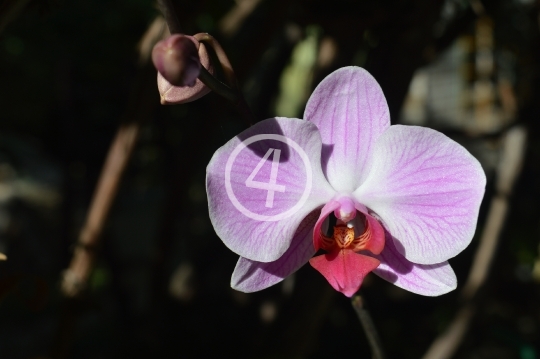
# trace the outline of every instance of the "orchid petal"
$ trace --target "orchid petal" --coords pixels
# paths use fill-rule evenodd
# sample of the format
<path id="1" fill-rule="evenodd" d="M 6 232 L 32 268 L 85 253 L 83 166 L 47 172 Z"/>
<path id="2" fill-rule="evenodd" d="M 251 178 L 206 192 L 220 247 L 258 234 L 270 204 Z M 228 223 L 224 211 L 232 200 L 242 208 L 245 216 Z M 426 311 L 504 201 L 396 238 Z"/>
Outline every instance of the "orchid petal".
<path id="1" fill-rule="evenodd" d="M 321 134 L 323 145 L 322 166 L 329 183 L 339 192 L 347 192 L 352 193 L 363 181 L 368 173 L 373 146 L 378 138 L 390 125 L 389 110 L 383 92 L 374 78 L 364 69 L 357 67 L 345 67 L 334 72 L 325 78 L 316 88 L 307 103 L 304 118 L 316 124 Z"/>
<path id="2" fill-rule="evenodd" d="M 455 289 L 457 285 L 457 279 L 451 267 L 448 262 L 444 262 L 430 265 L 424 265 L 412 263 L 402 256 L 396 248 L 389 234 L 387 233 L 387 243 L 382 253 L 376 257 L 381 263 L 373 272 L 382 278 L 399 287 L 414 293 L 427 296 L 438 296 L 449 292 Z"/>
<path id="3" fill-rule="evenodd" d="M 316 252 L 312 244 L 311 239 L 313 231 L 313 227 L 318 216 L 318 211 L 314 211 L 304 219 L 298 228 L 288 249 L 279 259 L 273 262 L 265 263 L 252 261 L 243 257 L 239 258 L 231 279 L 231 287 L 242 292 L 250 293 L 264 289 L 280 282 L 286 277 L 293 273 L 306 263 Z"/>
<path id="4" fill-rule="evenodd" d="M 312 266 L 323 275 L 334 289 L 350 297 L 356 293 L 360 287 L 366 275 L 373 270 L 379 265 L 379 260 L 371 257 L 356 253 L 348 249 L 344 249 L 314 257 L 309 261 Z"/>
<path id="5" fill-rule="evenodd" d="M 243 132 L 216 151 L 207 168 L 207 188 L 210 219 L 217 234 L 232 251 L 250 260 L 261 262 L 273 262 L 282 256 L 289 247 L 294 234 L 302 220 L 311 212 L 332 198 L 334 191 L 325 179 L 320 166 L 321 140 L 316 126 L 306 121 L 296 119 L 272 118 L 258 123 Z"/>
<path id="6" fill-rule="evenodd" d="M 397 251 L 412 263 L 427 264 L 437 264 L 457 255 L 469 244 L 475 231 L 479 208 L 484 192 L 486 179 L 480 164 L 465 148 L 437 131 L 420 127 L 395 125 L 388 129 L 379 139 L 375 145 L 373 153 L 373 166 L 366 181 L 353 193 L 356 200 L 368 207 L 380 217 L 384 226 L 393 236 Z"/>

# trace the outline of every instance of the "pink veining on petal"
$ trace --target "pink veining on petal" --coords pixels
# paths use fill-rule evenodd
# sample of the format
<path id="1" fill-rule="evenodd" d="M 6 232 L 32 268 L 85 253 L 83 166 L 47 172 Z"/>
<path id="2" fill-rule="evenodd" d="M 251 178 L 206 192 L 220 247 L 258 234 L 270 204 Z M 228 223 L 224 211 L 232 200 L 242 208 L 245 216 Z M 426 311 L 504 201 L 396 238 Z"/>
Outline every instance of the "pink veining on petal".
<path id="1" fill-rule="evenodd" d="M 323 143 L 322 165 L 324 173 L 332 186 L 339 192 L 352 193 L 363 181 L 369 172 L 371 164 L 371 154 L 374 144 L 378 138 L 390 125 L 390 119 L 388 107 L 382 90 L 374 78 L 364 69 L 357 67 L 345 67 L 334 72 L 325 78 L 316 88 L 307 103 L 304 118 L 316 124 L 320 131 Z"/>
<path id="2" fill-rule="evenodd" d="M 231 285 L 234 289 L 249 293 L 261 290 L 278 283 L 308 262 L 311 257 L 315 254 L 315 249 L 311 243 L 311 239 L 314 225 L 319 215 L 319 211 L 317 210 L 309 214 L 301 223 L 297 229 L 290 246 L 284 254 L 276 261 L 267 263 L 252 261 L 243 257 L 239 258 L 231 279 Z"/>
<path id="3" fill-rule="evenodd" d="M 210 217 L 218 235 L 229 248 L 241 255 L 230 283 L 235 289 L 250 292 L 263 289 L 278 282 L 304 264 L 316 250 L 323 249 L 329 253 L 310 258 L 309 263 L 326 278 L 332 287 L 350 297 L 358 290 L 367 274 L 371 271 L 400 287 L 416 293 L 430 296 L 443 294 L 455 288 L 456 280 L 451 267 L 446 261 L 468 245 L 475 230 L 479 207 L 484 192 L 485 176 L 478 162 L 461 146 L 436 131 L 412 126 L 390 126 L 388 108 L 382 90 L 373 77 L 362 68 L 348 67 L 334 72 L 319 84 L 306 105 L 305 121 L 279 118 L 266 120 L 245 131 L 216 152 L 207 169 L 207 187 Z M 315 170 L 313 191 L 299 212 L 275 222 L 257 221 L 241 216 L 228 198 L 224 186 L 223 172 L 227 158 L 239 143 L 249 137 L 260 134 L 278 134 L 293 138 L 307 153 Z M 302 167 L 297 157 L 280 143 L 259 143 L 240 155 L 239 160 L 232 168 L 231 182 L 236 194 L 248 210 L 270 214 L 279 212 L 297 200 L 302 189 Z M 261 184 L 272 184 L 271 166 L 262 166 L 269 151 L 281 151 L 280 177 L 276 183 L 288 191 L 286 195 L 278 191 L 273 198 L 275 206 L 269 208 L 267 192 L 244 187 L 248 177 Z M 332 231 L 323 230 L 333 213 L 338 221 Z M 256 171 L 260 177 L 249 177 Z M 308 222 L 313 232 L 303 225 Z"/>
<path id="4" fill-rule="evenodd" d="M 314 125 L 306 121 L 296 119 L 274 118 L 259 122 L 243 132 L 216 151 L 207 168 L 207 188 L 210 219 L 216 232 L 227 247 L 241 256 L 256 262 L 273 262 L 279 259 L 289 248 L 298 225 L 308 214 L 328 201 L 334 196 L 334 192 L 324 177 L 320 168 L 320 158 L 321 144 L 318 132 Z M 286 143 L 272 139 L 261 139 L 246 147 L 244 141 L 260 134 L 279 135 L 294 141 L 305 151 L 312 173 L 311 184 L 312 192 L 304 203 L 293 213 L 279 220 L 264 220 L 286 212 L 298 204 L 307 187 L 306 164 L 300 155 Z M 268 184 L 274 167 L 273 159 L 264 160 L 265 154 L 279 149 L 281 153 L 279 160 L 275 163 L 275 183 L 285 188 L 284 192 L 275 191 L 271 207 L 267 205 L 269 190 L 247 185 L 251 176 L 253 181 Z M 251 213 L 265 217 L 262 219 L 247 215 Z M 234 196 L 237 202 L 232 202 L 231 191 Z M 231 154 L 240 148 L 234 158 Z"/>
<path id="5" fill-rule="evenodd" d="M 439 132 L 427 128 L 395 125 L 388 129 L 378 140 L 373 151 L 374 163 L 367 179 L 354 193 L 355 199 L 367 206 L 379 215 L 385 227 L 392 233 L 398 251 L 411 262 L 422 264 L 435 264 L 440 263 L 458 254 L 470 243 L 475 231 L 479 208 L 484 192 L 486 179 L 479 162 L 463 147 Z"/>
<path id="6" fill-rule="evenodd" d="M 386 231 L 386 246 L 380 255 L 373 256 L 382 262 L 373 272 L 380 277 L 399 287 L 414 293 L 427 296 L 438 296 L 449 292 L 453 290 L 457 287 L 457 279 L 450 265 L 446 261 L 438 264 L 426 265 L 416 264 L 409 261 L 399 253 L 390 234 Z"/>

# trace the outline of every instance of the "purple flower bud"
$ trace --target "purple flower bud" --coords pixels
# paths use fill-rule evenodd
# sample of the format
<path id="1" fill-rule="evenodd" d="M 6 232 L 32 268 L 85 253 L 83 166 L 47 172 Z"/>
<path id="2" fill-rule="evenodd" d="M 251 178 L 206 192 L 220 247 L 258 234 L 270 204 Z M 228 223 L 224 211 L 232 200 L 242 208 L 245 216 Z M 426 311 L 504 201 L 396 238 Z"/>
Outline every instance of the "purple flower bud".
<path id="1" fill-rule="evenodd" d="M 210 92 L 209 88 L 197 78 L 194 85 L 192 87 L 186 86 L 176 86 L 172 84 L 158 71 L 157 78 L 157 84 L 161 99 L 161 104 L 165 105 L 169 105 L 187 103 L 198 99 Z M 214 71 L 211 65 L 209 55 L 204 44 L 200 43 L 193 37 L 189 36 L 185 36 L 194 42 L 198 49 L 198 57 L 202 66 L 208 70 L 212 75 Z"/>
<path id="2" fill-rule="evenodd" d="M 200 72 L 201 64 L 198 52 L 200 43 L 192 37 L 180 34 L 175 34 L 159 42 L 154 47 L 152 53 L 152 60 L 159 73 L 171 84 L 177 86 L 194 86 L 197 78 Z"/>

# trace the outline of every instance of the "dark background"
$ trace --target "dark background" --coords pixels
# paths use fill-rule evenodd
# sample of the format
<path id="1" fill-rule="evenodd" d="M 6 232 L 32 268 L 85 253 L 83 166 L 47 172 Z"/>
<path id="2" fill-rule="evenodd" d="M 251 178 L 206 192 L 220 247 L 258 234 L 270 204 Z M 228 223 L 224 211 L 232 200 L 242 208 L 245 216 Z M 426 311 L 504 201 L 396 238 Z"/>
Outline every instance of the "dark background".
<path id="1" fill-rule="evenodd" d="M 161 107 L 152 63 L 140 64 L 138 44 L 159 11 L 151 0 L 29 0 L 1 0 L 0 11 L 0 249 L 9 259 L 0 263 L 0 358 L 208 358 L 232 356 L 243 358 L 371 358 L 369 345 L 347 297 L 333 291 L 321 275 L 306 265 L 290 281 L 251 295 L 237 292 L 228 285 L 237 258 L 215 234 L 208 218 L 205 188 L 205 168 L 214 151 L 246 127 L 239 114 L 224 99 L 212 93 L 193 103 Z M 501 124 L 479 128 L 429 110 L 424 125 L 435 127 L 464 144 L 481 160 L 489 179 L 476 237 L 468 248 L 451 262 L 460 283 L 457 290 L 435 299 L 411 294 L 373 275 L 366 280 L 361 291 L 389 358 L 420 358 L 438 335 L 446 329 L 463 304 L 458 293 L 467 278 L 495 189 L 502 140 L 508 127 L 519 125 L 529 131 L 523 165 L 513 191 L 507 198 L 510 208 L 487 281 L 474 301 L 474 315 L 454 358 L 509 358 L 532 359 L 540 357 L 540 86 L 540 4 L 532 0 L 467 1 L 411 0 L 269 0 L 255 1 L 203 0 L 174 2 L 185 33 L 209 32 L 219 39 L 231 59 L 247 101 L 259 120 L 275 116 L 283 70 L 292 63 L 295 46 L 311 35 L 318 58 L 301 78 L 309 92 L 323 77 L 337 68 L 353 64 L 365 67 L 379 82 L 389 103 L 393 123 L 399 123 L 414 71 L 436 63 L 458 39 L 469 39 L 470 47 L 458 71 L 446 73 L 473 89 L 480 76 L 474 64 L 479 52 L 478 27 L 487 23 L 493 43 L 488 49 L 495 68 L 483 78 L 497 89 L 488 105 L 509 112 Z M 84 295 L 78 301 L 66 300 L 60 292 L 61 273 L 68 266 L 111 140 L 121 121 L 137 115 L 146 119 L 101 240 L 97 262 Z M 509 108 L 498 84 L 505 79 L 516 106 Z M 240 19 L 231 15 L 236 7 L 255 5 Z M 473 108 L 465 92 L 464 109 Z M 301 117 L 303 96 L 295 116 Z"/>

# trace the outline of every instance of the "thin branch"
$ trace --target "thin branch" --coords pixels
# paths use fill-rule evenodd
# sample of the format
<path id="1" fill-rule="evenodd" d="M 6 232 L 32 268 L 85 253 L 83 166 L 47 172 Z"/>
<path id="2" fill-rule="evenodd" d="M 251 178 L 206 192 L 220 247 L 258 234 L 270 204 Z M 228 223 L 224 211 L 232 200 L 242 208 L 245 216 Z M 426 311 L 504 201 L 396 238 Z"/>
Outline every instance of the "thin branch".
<path id="1" fill-rule="evenodd" d="M 112 204 L 116 196 L 121 178 L 128 163 L 140 131 L 140 121 L 121 125 L 111 146 L 104 166 L 84 225 L 81 231 L 75 252 L 69 267 L 65 272 L 61 286 L 63 293 L 69 297 L 75 297 L 85 288 L 95 260 L 95 250 L 97 246 Z"/>
<path id="2" fill-rule="evenodd" d="M 428 352 L 424 355 L 423 359 L 429 358 L 446 359 L 451 358 L 461 342 L 467 330 L 476 308 L 475 304 L 467 303 L 460 309 L 449 326 L 443 334 L 433 342 Z"/>
<path id="3" fill-rule="evenodd" d="M 2 5 L 0 5 L 0 34 L 7 26 L 7 25 L 16 19 L 25 8 L 30 0 L 13 0 L 9 1 L 4 1 Z"/>
<path id="4" fill-rule="evenodd" d="M 74 333 L 77 322 L 77 317 L 81 309 L 81 293 L 85 289 L 96 258 L 96 249 L 99 245 L 100 238 L 112 205 L 116 196 L 122 176 L 127 166 L 135 145 L 142 123 L 148 118 L 155 103 L 156 89 L 151 85 L 155 83 L 155 70 L 150 64 L 150 52 L 152 48 L 147 42 L 156 42 L 164 35 L 157 30 L 164 31 L 164 27 L 159 25 L 162 20 L 157 18 L 141 39 L 139 68 L 126 109 L 116 136 L 112 142 L 95 191 L 85 223 L 80 233 L 72 260 L 62 279 L 61 288 L 66 298 L 64 302 L 55 340 L 51 348 L 51 357 L 57 359 L 71 358 L 70 351 L 74 338 Z"/>
<path id="5" fill-rule="evenodd" d="M 68 268 L 64 272 L 61 285 L 62 292 L 69 298 L 77 297 L 85 288 L 95 260 L 95 251 L 99 244 L 99 240 L 102 233 L 112 205 L 118 191 L 120 181 L 130 159 L 139 134 L 141 125 L 147 117 L 146 109 L 149 105 L 149 101 L 147 78 L 151 78 L 148 72 L 153 69 L 149 67 L 150 52 L 139 55 L 145 60 L 140 62 L 142 67 L 123 120 L 111 145 L 96 188 L 85 223 L 80 232 L 73 257 Z M 149 41 L 155 43 L 161 38 L 162 34 L 156 34 L 156 27 L 154 22 L 149 28 L 142 38 L 141 42 Z M 152 46 L 141 46 L 147 51 L 151 51 Z"/>
<path id="6" fill-rule="evenodd" d="M 230 38 L 238 32 L 244 23 L 247 18 L 252 14 L 260 3 L 262 3 L 262 0 L 239 0 L 241 1 L 236 1 L 236 3 L 231 9 L 219 22 L 219 28 L 224 36 Z"/>
<path id="7" fill-rule="evenodd" d="M 364 308 L 362 296 L 356 295 L 351 299 L 351 303 L 360 321 L 365 333 L 369 343 L 374 359 L 383 359 L 385 358 L 381 343 L 379 336 L 372 319 L 368 311 Z"/>
<path id="8" fill-rule="evenodd" d="M 170 33 L 173 34 L 182 33 L 182 29 L 174 7 L 172 4 L 171 0 L 158 0 L 157 3 L 159 8 L 165 19 L 169 29 Z"/>

